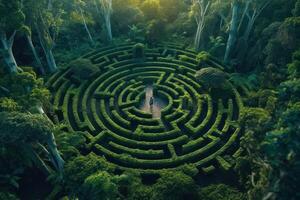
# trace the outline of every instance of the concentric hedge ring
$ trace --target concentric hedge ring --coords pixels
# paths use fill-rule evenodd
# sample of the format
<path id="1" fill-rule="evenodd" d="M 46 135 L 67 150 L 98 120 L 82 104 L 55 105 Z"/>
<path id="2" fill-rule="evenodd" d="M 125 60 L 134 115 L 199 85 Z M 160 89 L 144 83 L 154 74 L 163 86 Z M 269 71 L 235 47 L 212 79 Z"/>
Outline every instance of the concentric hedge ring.
<path id="1" fill-rule="evenodd" d="M 108 161 L 124 168 L 149 169 L 177 168 L 187 163 L 194 163 L 197 167 L 205 172 L 213 171 L 217 166 L 227 170 L 230 166 L 230 160 L 238 154 L 238 140 L 240 128 L 237 123 L 242 104 L 235 88 L 232 97 L 225 99 L 214 99 L 203 91 L 202 87 L 196 82 L 194 75 L 197 70 L 196 54 L 192 51 L 176 45 L 163 45 L 146 49 L 144 61 L 139 61 L 133 58 L 132 52 L 133 44 L 127 44 L 116 47 L 111 47 L 97 50 L 83 57 L 89 59 L 98 67 L 99 71 L 91 75 L 90 79 L 83 81 L 78 81 L 73 75 L 70 69 L 63 70 L 52 76 L 48 83 L 49 87 L 54 94 L 53 105 L 60 121 L 66 121 L 69 131 L 81 131 L 85 133 L 89 146 L 93 152 L 100 156 L 105 156 Z M 139 109 L 139 105 L 145 94 L 145 88 L 148 83 L 153 84 L 157 96 L 166 99 L 167 105 L 161 112 L 161 119 L 154 119 L 151 114 Z M 179 59 L 179 55 L 185 55 L 184 61 Z"/>

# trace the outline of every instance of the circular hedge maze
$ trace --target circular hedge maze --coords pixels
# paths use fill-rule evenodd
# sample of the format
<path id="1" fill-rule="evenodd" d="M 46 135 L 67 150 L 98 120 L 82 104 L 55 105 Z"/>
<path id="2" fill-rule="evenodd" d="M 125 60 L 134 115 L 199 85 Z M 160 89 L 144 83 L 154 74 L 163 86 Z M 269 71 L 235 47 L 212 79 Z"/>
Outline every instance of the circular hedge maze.
<path id="1" fill-rule="evenodd" d="M 142 170 L 157 170 L 167 168 L 177 168 L 187 164 L 193 164 L 204 173 L 209 173 L 217 168 L 226 170 L 230 168 L 233 160 L 239 153 L 239 147 L 240 127 L 237 122 L 243 105 L 235 88 L 229 98 L 215 98 L 206 91 L 195 79 L 195 72 L 199 70 L 195 52 L 184 47 L 173 44 L 159 45 L 153 48 L 145 48 L 143 59 L 136 59 L 133 55 L 134 44 L 125 44 L 120 46 L 109 47 L 97 50 L 82 57 L 90 60 L 97 67 L 97 71 L 93 73 L 85 80 L 81 80 L 73 73 L 72 69 L 65 69 L 53 75 L 47 83 L 54 95 L 53 100 L 54 109 L 59 121 L 66 123 L 69 131 L 82 131 L 85 135 L 90 151 L 100 156 L 104 156 L 109 161 L 124 169 L 128 168 Z M 166 106 L 161 109 L 161 118 L 153 118 L 151 113 L 141 110 L 140 106 L 145 97 L 145 89 L 149 84 L 153 87 L 154 96 L 164 100 Z M 213 60 L 210 65 L 215 65 Z"/>

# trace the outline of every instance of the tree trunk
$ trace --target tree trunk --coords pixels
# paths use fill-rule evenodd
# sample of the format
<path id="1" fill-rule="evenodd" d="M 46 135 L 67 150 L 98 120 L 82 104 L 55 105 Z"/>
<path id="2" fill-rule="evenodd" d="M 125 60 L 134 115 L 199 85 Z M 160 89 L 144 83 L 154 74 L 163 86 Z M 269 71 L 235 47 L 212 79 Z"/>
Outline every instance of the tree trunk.
<path id="1" fill-rule="evenodd" d="M 244 37 L 245 41 L 247 42 L 249 38 L 250 34 L 252 30 L 253 24 L 254 26 L 254 21 L 251 19 L 248 24 L 243 37 Z"/>
<path id="2" fill-rule="evenodd" d="M 48 4 L 47 8 L 48 10 L 52 10 L 53 7 L 52 0 L 48 0 Z"/>
<path id="3" fill-rule="evenodd" d="M 249 8 L 251 1 L 248 0 L 246 3 L 242 16 L 239 24 L 238 31 L 240 31 L 242 27 L 244 19 L 249 10 Z"/>
<path id="4" fill-rule="evenodd" d="M 49 72 L 52 73 L 56 72 L 57 71 L 57 67 L 53 54 L 51 48 L 50 50 L 46 50 L 45 55 L 46 53 L 46 58 L 48 66 Z"/>
<path id="5" fill-rule="evenodd" d="M 220 23 L 219 27 L 220 25 L 219 30 L 221 31 L 224 25 L 225 26 L 228 22 L 228 21 L 224 15 L 225 14 L 219 13 L 218 14 L 220 18 Z"/>
<path id="6" fill-rule="evenodd" d="M 248 51 L 248 42 L 250 35 L 251 32 L 255 21 L 255 19 L 253 16 L 250 18 L 245 31 L 243 35 L 239 40 L 238 46 L 237 47 L 239 51 L 238 52 L 237 57 L 240 62 L 240 65 L 243 65 L 243 62 L 246 55 Z"/>
<path id="7" fill-rule="evenodd" d="M 96 0 L 94 0 L 94 2 L 96 9 L 97 14 L 99 14 L 100 16 L 101 12 L 99 8 L 98 3 L 97 4 Z"/>
<path id="8" fill-rule="evenodd" d="M 30 35 L 26 35 L 27 40 L 30 48 L 32 52 L 35 59 L 36 65 L 40 73 L 43 75 L 45 74 L 45 71 L 43 67 L 42 63 L 36 50 L 33 44 L 32 39 Z"/>
<path id="9" fill-rule="evenodd" d="M 35 151 L 31 145 L 28 144 L 24 146 L 26 147 L 21 151 L 26 154 L 25 152 L 27 151 L 27 154 L 30 155 L 32 161 L 35 165 L 35 166 L 41 170 L 42 170 L 43 173 L 48 176 L 49 174 L 50 176 L 51 170 L 49 168 L 41 158 Z"/>
<path id="10" fill-rule="evenodd" d="M 198 15 L 195 16 L 195 19 L 197 23 L 197 30 L 195 40 L 195 48 L 198 52 L 200 49 L 201 45 L 202 33 L 204 29 L 205 25 L 205 19 L 206 15 L 211 3 L 209 2 L 210 1 L 206 2 L 202 0 L 202 1 L 197 0 L 199 1 L 193 1 L 193 4 L 197 6 L 198 8 Z"/>
<path id="11" fill-rule="evenodd" d="M 90 41 L 92 45 L 94 45 L 94 41 L 87 25 L 83 12 L 81 8 L 79 8 L 81 15 L 84 25 L 84 27 L 88 35 Z"/>
<path id="12" fill-rule="evenodd" d="M 112 41 L 112 37 L 111 24 L 110 17 L 111 16 L 107 15 L 105 17 L 105 22 L 108 35 L 108 40 L 111 41 Z"/>
<path id="13" fill-rule="evenodd" d="M 14 39 L 16 32 L 16 30 L 8 40 L 5 33 L 0 33 L 0 38 L 3 48 L 3 58 L 8 69 L 9 73 L 17 73 L 18 71 L 18 66 L 16 62 L 15 57 L 14 58 L 12 47 L 13 47 Z"/>
<path id="14" fill-rule="evenodd" d="M 272 0 L 267 0 L 263 3 L 259 6 L 260 7 L 254 8 L 254 10 L 251 16 L 248 16 L 249 20 L 245 31 L 243 35 L 244 38 L 246 42 L 248 42 L 251 32 L 253 29 L 255 23 L 257 19 L 265 8 L 268 6 L 271 1 Z"/>
<path id="15" fill-rule="evenodd" d="M 197 30 L 197 31 L 195 39 L 195 47 L 196 51 L 199 51 L 200 47 L 201 37 L 203 29 L 202 30 L 202 25 L 198 25 Z"/>
<path id="16" fill-rule="evenodd" d="M 53 45 L 47 45 L 41 31 L 39 26 L 36 23 L 35 25 L 38 35 L 40 43 L 46 57 L 47 62 L 48 66 L 48 71 L 51 73 L 53 73 L 57 71 L 57 67 L 54 56 L 53 55 L 52 51 Z"/>
<path id="17" fill-rule="evenodd" d="M 223 25 L 223 21 L 224 21 L 222 17 L 220 17 L 219 29 L 221 32 Z"/>
<path id="18" fill-rule="evenodd" d="M 236 1 L 234 1 L 232 7 L 232 14 L 231 25 L 229 33 L 229 37 L 227 43 L 226 50 L 224 58 L 224 62 L 227 63 L 228 63 L 229 60 L 233 49 L 235 44 L 237 40 L 238 24 L 238 15 L 239 9 L 240 7 L 238 2 Z"/>
<path id="19" fill-rule="evenodd" d="M 9 73 L 16 73 L 18 72 L 17 68 L 18 68 L 16 61 L 13 54 L 12 49 L 10 46 L 9 48 L 4 50 L 5 51 L 4 60 L 6 64 L 8 67 Z"/>
<path id="20" fill-rule="evenodd" d="M 50 156 L 51 154 L 52 159 L 54 162 L 53 164 L 58 171 L 59 171 L 61 175 L 63 174 L 64 162 L 64 161 L 60 155 L 59 150 L 58 152 L 56 141 L 55 143 L 55 138 L 53 133 L 51 133 L 48 138 L 47 143 L 49 150 Z"/>
<path id="21" fill-rule="evenodd" d="M 241 40 L 243 44 L 242 47 L 244 49 L 240 49 L 239 47 L 238 59 L 242 61 L 243 61 L 245 57 L 247 54 L 248 45 L 248 41 L 250 37 L 252 31 L 255 23 L 258 17 L 261 13 L 271 1 L 270 0 L 266 0 L 260 7 L 254 9 L 254 10 L 251 16 L 248 13 L 248 22 L 246 28 L 242 37 Z"/>

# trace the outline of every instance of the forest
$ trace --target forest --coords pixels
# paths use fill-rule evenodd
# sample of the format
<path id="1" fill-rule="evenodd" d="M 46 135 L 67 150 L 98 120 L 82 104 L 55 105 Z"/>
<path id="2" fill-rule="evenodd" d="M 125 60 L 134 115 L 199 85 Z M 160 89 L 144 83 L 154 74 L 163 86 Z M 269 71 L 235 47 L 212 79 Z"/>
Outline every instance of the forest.
<path id="1" fill-rule="evenodd" d="M 196 200 L 300 200 L 300 72 L 300 0 L 0 0 L 0 200 Z"/>

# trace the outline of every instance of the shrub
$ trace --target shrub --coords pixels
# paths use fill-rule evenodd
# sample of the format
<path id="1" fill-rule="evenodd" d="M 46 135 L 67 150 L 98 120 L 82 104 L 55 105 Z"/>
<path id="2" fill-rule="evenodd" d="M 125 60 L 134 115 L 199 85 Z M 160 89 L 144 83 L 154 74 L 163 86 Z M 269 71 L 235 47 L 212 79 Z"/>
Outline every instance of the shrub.
<path id="1" fill-rule="evenodd" d="M 199 172 L 199 171 L 196 166 L 195 164 L 186 164 L 182 166 L 181 169 L 183 173 L 191 177 L 192 177 L 196 176 Z"/>
<path id="2" fill-rule="evenodd" d="M 80 79 L 84 79 L 84 80 L 89 78 L 93 73 L 99 70 L 96 66 L 92 64 L 92 62 L 88 59 L 77 59 L 70 63 L 69 66 L 70 67 L 72 68 L 72 71 L 75 76 L 76 77 Z"/>
<path id="3" fill-rule="evenodd" d="M 160 39 L 164 36 L 165 26 L 165 22 L 162 20 L 152 20 L 147 24 L 146 31 L 146 39 L 147 43 L 151 44 L 156 43 L 156 42 L 162 40 Z"/>
<path id="4" fill-rule="evenodd" d="M 191 59 L 186 55 L 179 55 L 179 60 L 182 61 L 188 61 Z"/>
<path id="5" fill-rule="evenodd" d="M 191 177 L 183 173 L 179 172 L 174 172 L 166 171 L 161 173 L 161 179 L 160 177 L 155 185 L 154 184 L 153 191 L 153 199 L 160 200 L 173 200 L 192 199 L 199 199 L 198 196 L 197 186 L 194 181 Z"/>
<path id="6" fill-rule="evenodd" d="M 20 73 L 10 75 L 6 75 L 0 79 L 0 97 L 9 97 L 9 99 L 2 99 L 1 102 L 3 108 L 6 107 L 5 109 L 13 109 L 14 105 L 12 104 L 18 103 L 18 110 L 27 110 L 33 107 L 42 105 L 45 106 L 49 103 L 50 97 L 50 93 L 44 86 L 44 82 L 42 78 L 37 78 L 35 72 L 22 72 Z M 13 106 L 9 108 L 6 106 Z"/>
<path id="7" fill-rule="evenodd" d="M 260 107 L 264 108 L 269 112 L 271 113 L 275 111 L 275 109 L 277 102 L 277 92 L 273 90 L 265 89 L 267 90 L 260 90 L 257 92 L 255 92 L 249 93 L 249 96 L 246 103 L 250 106 L 255 107 Z"/>
<path id="8" fill-rule="evenodd" d="M 114 179 L 114 177 L 108 173 L 104 171 L 103 172 L 99 172 L 90 176 L 86 178 L 80 190 L 79 199 L 86 200 L 90 200 L 109 199 L 116 199 L 118 195 L 118 186 Z"/>
<path id="9" fill-rule="evenodd" d="M 0 111 L 9 111 L 9 112 L 13 111 L 17 111 L 18 107 L 19 107 L 17 103 L 17 101 L 16 103 L 13 99 L 9 98 L 6 98 L 6 97 L 4 98 L 0 98 Z"/>
<path id="10" fill-rule="evenodd" d="M 216 185 L 210 185 L 201 189 L 200 192 L 200 199 L 211 200 L 244 200 L 246 199 L 244 194 L 243 194 L 236 189 L 224 184 L 220 184 Z"/>
<path id="11" fill-rule="evenodd" d="M 288 65 L 288 73 L 291 79 L 294 78 L 300 78 L 300 50 L 299 50 L 293 53 L 293 62 L 289 64 Z"/>
<path id="12" fill-rule="evenodd" d="M 31 92 L 32 88 L 36 87 L 39 83 L 37 82 L 40 81 L 36 78 L 36 74 L 27 72 L 23 72 L 11 76 L 11 84 L 10 86 L 12 91 L 14 91 L 16 95 L 22 95 L 27 94 Z"/>
<path id="13" fill-rule="evenodd" d="M 260 108 L 244 108 L 242 111 L 242 115 L 241 119 L 242 123 L 245 127 L 247 130 L 251 130 L 258 134 L 261 133 L 265 132 L 269 127 L 271 121 L 271 117 L 269 113 L 269 112 L 264 109 Z"/>
<path id="14" fill-rule="evenodd" d="M 201 52 L 197 55 L 196 59 L 198 63 L 198 65 L 201 65 L 205 63 L 210 60 L 211 56 L 208 52 L 203 51 Z"/>
<path id="15" fill-rule="evenodd" d="M 55 132 L 56 133 L 55 135 L 57 143 L 57 145 L 65 160 L 69 160 L 75 157 L 80 155 L 80 150 L 85 148 L 86 146 L 86 138 L 84 137 L 84 133 L 82 132 L 76 131 L 78 132 L 69 132 L 71 131 L 65 132 L 64 132 L 60 130 Z"/>
<path id="16" fill-rule="evenodd" d="M 131 183 L 128 188 L 128 199 L 131 200 L 142 200 L 140 199 L 147 200 L 151 200 L 151 195 L 152 191 L 150 186 L 147 186 L 143 184 L 141 178 L 140 179 L 140 174 L 135 171 L 130 173 L 133 173 L 131 174 L 130 174 L 132 181 L 131 179 Z"/>
<path id="17" fill-rule="evenodd" d="M 139 43 L 133 46 L 133 57 L 137 59 L 141 59 L 145 57 L 145 46 L 143 44 Z"/>
<path id="18" fill-rule="evenodd" d="M 80 156 L 68 162 L 65 166 L 65 179 L 66 189 L 70 191 L 71 193 L 76 194 L 81 186 L 84 182 L 86 178 L 95 173 L 99 171 L 106 171 L 111 172 L 114 168 L 109 165 L 104 158 L 98 156 L 92 153 L 85 156 Z"/>
<path id="19" fill-rule="evenodd" d="M 282 126 L 288 127 L 291 128 L 295 128 L 295 129 L 299 128 L 300 114 L 300 102 L 297 102 L 297 103 L 289 105 L 288 109 L 284 112 L 283 113 L 281 120 Z"/>
<path id="20" fill-rule="evenodd" d="M 226 87 L 225 86 L 227 83 L 227 74 L 220 70 L 212 67 L 206 67 L 208 68 L 204 68 L 196 72 L 196 79 L 205 86 L 211 88 L 217 88 L 221 89 Z"/>
<path id="21" fill-rule="evenodd" d="M 289 80 L 284 82 L 280 84 L 279 89 L 279 95 L 280 101 L 285 101 L 287 102 L 291 100 L 292 101 L 299 101 L 300 99 L 300 79 L 296 79 L 292 80 Z"/>
<path id="22" fill-rule="evenodd" d="M 257 75 L 253 74 L 249 75 L 249 76 L 239 73 L 233 73 L 231 74 L 229 79 L 230 81 L 238 90 L 248 96 L 249 90 L 254 90 L 257 88 L 258 84 L 258 79 Z"/>

